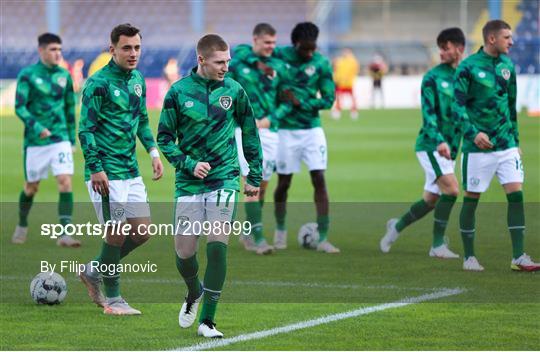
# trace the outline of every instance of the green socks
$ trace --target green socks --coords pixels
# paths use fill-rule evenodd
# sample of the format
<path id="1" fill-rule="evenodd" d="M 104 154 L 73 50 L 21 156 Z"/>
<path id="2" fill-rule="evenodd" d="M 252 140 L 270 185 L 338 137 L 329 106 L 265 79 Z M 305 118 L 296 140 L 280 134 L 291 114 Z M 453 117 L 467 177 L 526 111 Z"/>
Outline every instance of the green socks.
<path id="1" fill-rule="evenodd" d="M 434 219 L 433 236 L 433 240 L 432 247 L 435 248 L 440 246 L 444 244 L 444 236 L 450 214 L 453 207 L 456 201 L 457 197 L 449 195 L 442 194 L 437 203 L 434 210 Z"/>
<path id="2" fill-rule="evenodd" d="M 466 260 L 468 257 L 475 256 L 474 251 L 475 223 L 475 213 L 478 203 L 479 199 L 467 197 L 465 196 L 463 200 L 463 204 L 460 215 L 460 228 L 464 249 L 464 259 Z"/>
<path id="3" fill-rule="evenodd" d="M 524 210 L 523 195 L 522 191 L 517 191 L 506 195 L 508 201 L 507 220 L 512 242 L 513 258 L 516 259 L 520 257 L 524 252 L 524 241 L 525 221 Z"/>
<path id="4" fill-rule="evenodd" d="M 95 260 L 101 264 L 105 264 L 109 267 L 111 263 L 116 267 L 120 262 L 121 251 L 121 247 L 113 246 L 103 241 L 101 253 Z M 111 270 L 106 272 L 101 272 L 105 289 L 106 297 L 111 298 L 120 296 L 119 278 L 120 274 Z"/>
<path id="5" fill-rule="evenodd" d="M 188 290 L 188 294 L 187 298 L 189 301 L 193 301 L 200 297 L 202 288 L 201 284 L 198 277 L 198 263 L 196 253 L 194 255 L 188 258 L 184 259 L 180 258 L 176 253 L 176 266 L 178 271 L 184 280 L 187 286 Z"/>
<path id="6" fill-rule="evenodd" d="M 59 216 L 60 224 L 66 225 L 72 222 L 73 204 L 73 192 L 60 192 L 59 195 L 58 212 Z"/>
<path id="7" fill-rule="evenodd" d="M 131 239 L 131 234 L 130 236 L 126 236 L 123 244 L 121 247 L 120 257 L 121 259 L 128 255 L 129 253 L 139 246 L 140 245 Z"/>
<path id="8" fill-rule="evenodd" d="M 396 225 L 397 232 L 401 232 L 405 228 L 414 222 L 420 219 L 430 212 L 433 208 L 428 205 L 422 198 L 421 200 L 415 203 L 410 207 L 409 211 L 400 218 Z"/>
<path id="9" fill-rule="evenodd" d="M 327 215 L 318 215 L 317 217 L 317 221 L 319 236 L 319 243 L 324 241 L 327 239 L 329 224 L 329 216 Z"/>
<path id="10" fill-rule="evenodd" d="M 28 220 L 27 222 L 28 215 L 32 206 L 33 198 L 33 196 L 27 196 L 23 190 L 20 194 L 19 199 L 19 226 L 23 227 L 27 227 L 28 225 Z"/>
<path id="11" fill-rule="evenodd" d="M 215 313 L 225 279 L 226 273 L 226 262 L 227 246 L 221 242 L 211 242 L 207 244 L 207 266 L 204 281 L 204 295 L 202 309 L 199 320 L 201 323 L 205 320 L 214 321 Z"/>
<path id="12" fill-rule="evenodd" d="M 246 220 L 250 222 L 251 226 L 251 233 L 253 237 L 256 244 L 260 244 L 264 240 L 262 224 L 262 207 L 259 201 L 253 202 L 246 202 L 245 205 L 246 216 Z"/>

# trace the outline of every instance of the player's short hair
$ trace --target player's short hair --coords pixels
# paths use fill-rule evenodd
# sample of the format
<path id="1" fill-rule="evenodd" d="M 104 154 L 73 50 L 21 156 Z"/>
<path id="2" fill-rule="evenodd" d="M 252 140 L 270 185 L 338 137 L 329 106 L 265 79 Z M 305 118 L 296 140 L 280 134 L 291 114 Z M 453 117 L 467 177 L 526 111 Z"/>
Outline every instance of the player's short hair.
<path id="1" fill-rule="evenodd" d="M 482 33 L 484 42 L 487 42 L 488 38 L 491 34 L 495 33 L 503 29 L 511 29 L 511 26 L 506 22 L 502 20 L 498 19 L 494 20 L 492 20 L 487 22 L 482 29 Z"/>
<path id="2" fill-rule="evenodd" d="M 58 44 L 62 44 L 61 38 L 57 35 L 52 33 L 42 33 L 38 38 L 38 46 L 40 47 L 44 47 L 50 44 L 54 43 Z"/>
<path id="3" fill-rule="evenodd" d="M 442 30 L 439 34 L 437 38 L 437 45 L 440 47 L 444 45 L 448 42 L 450 42 L 456 45 L 460 45 L 465 46 L 466 41 L 465 36 L 463 32 L 459 27 L 453 27 Z"/>
<path id="4" fill-rule="evenodd" d="M 253 36 L 269 35 L 272 36 L 276 35 L 276 31 L 274 27 L 271 25 L 267 23 L 259 23 L 254 27 L 253 32 Z"/>
<path id="5" fill-rule="evenodd" d="M 123 23 L 125 24 L 116 25 L 111 32 L 110 36 L 111 44 L 116 45 L 122 35 L 129 37 L 133 37 L 138 34 L 141 38 L 142 40 L 142 37 L 139 29 L 135 27 L 128 23 Z"/>
<path id="6" fill-rule="evenodd" d="M 297 24 L 294 28 L 291 33 L 291 40 L 294 46 L 295 43 L 307 41 L 314 42 L 318 39 L 319 30 L 317 26 L 311 22 L 303 22 Z"/>
<path id="7" fill-rule="evenodd" d="M 214 51 L 225 51 L 229 49 L 227 42 L 223 38 L 216 34 L 207 34 L 200 39 L 197 44 L 197 54 L 206 57 L 210 56 Z"/>

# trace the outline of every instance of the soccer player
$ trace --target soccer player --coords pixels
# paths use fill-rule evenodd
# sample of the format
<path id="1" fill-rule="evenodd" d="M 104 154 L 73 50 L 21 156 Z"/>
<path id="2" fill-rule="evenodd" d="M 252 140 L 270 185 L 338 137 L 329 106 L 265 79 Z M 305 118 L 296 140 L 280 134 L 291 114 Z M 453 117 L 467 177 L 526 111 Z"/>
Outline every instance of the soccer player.
<path id="1" fill-rule="evenodd" d="M 273 247 L 268 244 L 264 238 L 262 222 L 262 208 L 266 188 L 271 177 L 275 170 L 279 138 L 277 131 L 279 123 L 292 109 L 292 104 L 279 100 L 279 92 L 284 90 L 284 84 L 287 78 L 285 65 L 282 61 L 272 56 L 276 43 L 276 31 L 269 23 L 259 23 L 253 29 L 253 46 L 249 47 L 258 59 L 259 67 L 255 68 L 248 61 L 233 57 L 229 69 L 229 75 L 242 85 L 248 95 L 259 130 L 263 155 L 263 171 L 262 176 L 263 180 L 260 185 L 260 191 L 258 196 L 245 198 L 246 219 L 251 223 L 251 236 L 240 236 L 246 249 L 254 251 L 258 254 L 269 254 L 273 253 Z M 241 131 L 238 127 L 236 137 L 242 175 L 247 176 L 249 172 L 242 150 Z M 246 45 L 242 45 L 238 50 L 243 50 Z"/>
<path id="2" fill-rule="evenodd" d="M 335 93 L 335 86 L 332 75 L 332 69 L 329 60 L 316 51 L 319 28 L 311 22 L 304 22 L 296 25 L 291 34 L 292 46 L 284 47 L 277 47 L 274 51 L 274 56 L 284 61 L 288 68 L 288 74 L 287 88 L 281 95 L 283 100 L 293 105 L 293 111 L 280 121 L 279 128 L 279 144 L 277 162 L 278 184 L 274 193 L 275 211 L 277 227 L 274 237 L 274 248 L 279 249 L 287 248 L 286 208 L 287 194 L 291 184 L 293 173 L 299 172 L 302 161 L 307 164 L 315 191 L 314 195 L 316 207 L 319 238 L 317 250 L 326 253 L 339 253 L 339 249 L 332 245 L 328 240 L 329 216 L 329 203 L 324 174 L 327 164 L 327 147 L 325 135 L 321 125 L 319 110 L 330 109 L 334 103 Z M 235 57 L 240 55 L 248 57 L 248 62 L 257 63 L 260 59 L 251 52 L 236 50 Z"/>
<path id="3" fill-rule="evenodd" d="M 28 230 L 28 216 L 33 203 L 33 199 L 39 188 L 40 181 L 48 177 L 49 167 L 56 178 L 59 192 L 58 212 L 60 224 L 65 225 L 71 223 L 73 209 L 72 178 L 74 170 L 72 152 L 75 145 L 75 100 L 72 81 L 69 72 L 58 66 L 62 59 L 62 42 L 60 37 L 51 33 L 44 33 L 38 37 L 38 51 L 40 58 L 39 62 L 23 69 L 18 76 L 16 92 L 16 113 L 25 125 L 24 140 L 24 165 L 25 181 L 24 188 L 19 197 L 19 221 L 12 237 L 12 243 L 21 244 L 26 241 Z M 58 246 L 79 247 L 81 243 L 67 235 L 63 235 L 57 239 Z"/>
<path id="4" fill-rule="evenodd" d="M 358 114 L 354 91 L 354 85 L 356 78 L 359 74 L 360 66 L 351 48 L 345 48 L 339 57 L 337 57 L 334 63 L 334 80 L 336 84 L 336 100 L 331 114 L 332 118 L 337 119 L 341 117 L 341 104 L 344 97 L 347 96 L 351 99 L 350 117 L 354 120 L 358 119 Z"/>
<path id="5" fill-rule="evenodd" d="M 522 186 L 524 175 L 519 140 L 516 105 L 517 87 L 514 66 L 508 55 L 509 50 L 513 44 L 511 27 L 503 20 L 493 20 L 486 23 L 482 30 L 484 45 L 477 52 L 466 59 L 459 65 L 455 78 L 453 111 L 456 119 L 460 119 L 463 126 L 462 167 L 462 179 L 464 191 L 464 198 L 460 216 L 460 226 L 464 249 L 464 260 L 463 269 L 471 271 L 483 271 L 484 269 L 475 256 L 474 247 L 475 225 L 475 213 L 481 193 L 486 192 L 494 175 L 496 175 L 506 194 L 508 203 L 507 218 L 512 244 L 512 252 L 511 269 L 518 271 L 535 271 L 540 269 L 540 264 L 533 262 L 529 256 L 524 253 L 524 239 L 525 223 Z"/>
<path id="6" fill-rule="evenodd" d="M 459 193 L 458 182 L 454 173 L 455 161 L 458 152 L 461 136 L 459 121 L 452 116 L 452 105 L 454 73 L 463 56 L 465 45 L 465 37 L 460 28 L 449 28 L 440 32 L 437 38 L 437 44 L 439 48 L 441 63 L 427 72 L 423 79 L 421 89 L 421 99 L 423 123 L 416 141 L 416 154 L 425 174 L 425 180 L 423 197 L 411 206 L 409 210 L 398 219 L 390 219 L 387 224 L 387 232 L 380 242 L 380 250 L 385 253 L 389 252 L 391 246 L 406 227 L 423 217 L 434 209 L 433 238 L 429 256 L 447 259 L 460 257 L 447 248 L 444 239 L 445 231 L 451 211 Z"/>
<path id="7" fill-rule="evenodd" d="M 138 29 L 128 24 L 120 24 L 113 29 L 110 36 L 110 51 L 113 57 L 106 66 L 97 72 L 86 82 L 83 92 L 79 137 L 85 160 L 85 180 L 99 220 L 103 224 L 113 221 L 132 226 L 129 236 L 120 235 L 116 232 L 108 231 L 100 253 L 79 275 L 94 303 L 104 308 L 104 313 L 112 315 L 137 315 L 142 313 L 128 305 L 120 294 L 119 273 L 114 270 L 125 256 L 149 239 L 144 230 L 150 223 L 150 212 L 145 185 L 140 175 L 135 151 L 137 136 L 151 156 L 154 180 L 160 179 L 164 170 L 149 126 L 146 105 L 146 88 L 143 76 L 136 69 L 141 52 L 141 36 Z M 99 272 L 91 266 L 96 263 L 109 269 L 105 272 Z M 106 299 L 99 288 L 103 280 Z"/>
<path id="8" fill-rule="evenodd" d="M 188 76 L 173 84 L 166 96 L 160 119 L 157 138 L 160 149 L 176 170 L 175 213 L 175 226 L 178 230 L 175 237 L 176 261 L 177 269 L 187 285 L 188 293 L 179 313 L 179 325 L 183 328 L 189 328 L 195 321 L 199 304 L 203 300 L 202 310 L 199 319 L 198 335 L 211 338 L 219 338 L 224 335 L 215 328 L 215 313 L 226 275 L 226 255 L 231 223 L 235 215 L 239 189 L 240 174 L 234 130 L 237 125 L 242 129 L 242 147 L 249 166 L 244 192 L 249 197 L 257 196 L 261 179 L 261 147 L 253 112 L 247 95 L 239 83 L 226 76 L 230 59 L 229 46 L 219 35 L 210 34 L 201 38 L 197 45 L 197 65 Z M 206 245 L 207 263 L 203 286 L 198 277 L 197 245 L 201 227 L 206 227 L 211 226 Z"/>

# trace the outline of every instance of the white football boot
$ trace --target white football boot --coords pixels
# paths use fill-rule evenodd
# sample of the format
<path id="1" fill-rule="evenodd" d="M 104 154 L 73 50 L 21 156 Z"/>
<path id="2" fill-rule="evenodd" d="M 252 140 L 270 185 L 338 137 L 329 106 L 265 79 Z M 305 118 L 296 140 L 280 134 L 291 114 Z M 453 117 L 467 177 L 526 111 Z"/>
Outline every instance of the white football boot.
<path id="1" fill-rule="evenodd" d="M 319 242 L 316 249 L 317 251 L 326 253 L 335 254 L 340 253 L 340 250 L 329 242 L 328 240 L 324 240 L 326 241 Z"/>
<path id="2" fill-rule="evenodd" d="M 448 248 L 446 244 L 443 244 L 437 247 L 431 247 L 431 248 L 429 252 L 429 256 L 432 257 L 443 259 L 450 259 L 459 258 L 459 255 L 453 252 Z"/>
<path id="3" fill-rule="evenodd" d="M 141 311 L 140 311 L 129 306 L 129 305 L 122 297 L 118 297 L 111 300 L 108 299 L 106 304 L 104 308 L 104 314 L 111 315 L 141 315 Z"/>
<path id="4" fill-rule="evenodd" d="M 480 265 L 476 257 L 472 256 L 464 260 L 463 266 L 463 270 L 470 271 L 474 271 L 479 272 L 484 271 L 484 267 Z"/>
<path id="5" fill-rule="evenodd" d="M 511 264 L 511 269 L 515 271 L 527 271 L 529 272 L 536 271 L 540 270 L 540 263 L 536 263 L 532 261 L 532 259 L 528 255 L 524 253 L 520 257 L 516 259 L 512 259 Z"/>
<path id="6" fill-rule="evenodd" d="M 199 336 L 203 336 L 207 338 L 221 338 L 223 337 L 223 333 L 222 333 L 215 328 L 215 323 L 212 322 L 208 320 L 205 320 L 199 325 L 198 330 L 198 334 Z"/>
<path id="7" fill-rule="evenodd" d="M 274 242 L 273 247 L 276 249 L 286 249 L 287 247 L 287 231 L 285 230 L 275 230 L 274 237 Z"/>
<path id="8" fill-rule="evenodd" d="M 397 218 L 393 218 L 388 221 L 386 226 L 387 230 L 386 233 L 380 241 L 380 249 L 383 253 L 387 253 L 389 252 L 392 245 L 397 239 L 399 237 L 399 233 L 396 228 L 396 223 L 397 225 L 398 220 Z"/>
<path id="9" fill-rule="evenodd" d="M 26 242 L 27 238 L 28 231 L 28 227 L 24 227 L 17 225 L 12 237 L 11 242 L 14 244 L 23 244 Z"/>
<path id="10" fill-rule="evenodd" d="M 201 294 L 196 300 L 192 302 L 188 302 L 186 298 L 179 312 L 179 323 L 180 327 L 185 328 L 192 326 L 197 316 L 198 307 L 200 303 L 203 296 L 203 292 L 201 289 Z"/>
<path id="11" fill-rule="evenodd" d="M 81 246 L 81 242 L 72 238 L 71 236 L 63 235 L 57 239 L 57 245 L 61 247 L 64 247 L 77 248 Z"/>

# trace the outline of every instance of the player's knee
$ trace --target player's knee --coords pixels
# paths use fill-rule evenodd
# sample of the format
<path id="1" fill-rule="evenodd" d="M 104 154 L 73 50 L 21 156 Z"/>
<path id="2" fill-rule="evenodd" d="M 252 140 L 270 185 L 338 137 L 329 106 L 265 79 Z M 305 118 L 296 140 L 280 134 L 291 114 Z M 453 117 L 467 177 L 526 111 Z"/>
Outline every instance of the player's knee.
<path id="1" fill-rule="evenodd" d="M 65 175 L 61 176 L 60 176 L 57 178 L 58 188 L 60 192 L 71 192 L 72 188 L 71 183 L 71 179 L 69 176 Z"/>
<path id="2" fill-rule="evenodd" d="M 322 190 L 326 188 L 325 180 L 324 175 L 322 171 L 313 171 L 311 174 L 312 185 L 317 189 Z"/>
<path id="3" fill-rule="evenodd" d="M 459 196 L 459 189 L 456 184 L 456 186 L 455 187 L 451 187 L 444 193 L 450 196 L 457 197 Z"/>
<path id="4" fill-rule="evenodd" d="M 39 183 L 25 183 L 24 189 L 24 193 L 28 196 L 34 196 L 39 190 Z"/>
<path id="5" fill-rule="evenodd" d="M 276 191 L 285 192 L 290 188 L 291 183 L 291 179 L 287 177 L 281 177 L 280 179 L 279 177 L 278 184 L 276 190 Z"/>

